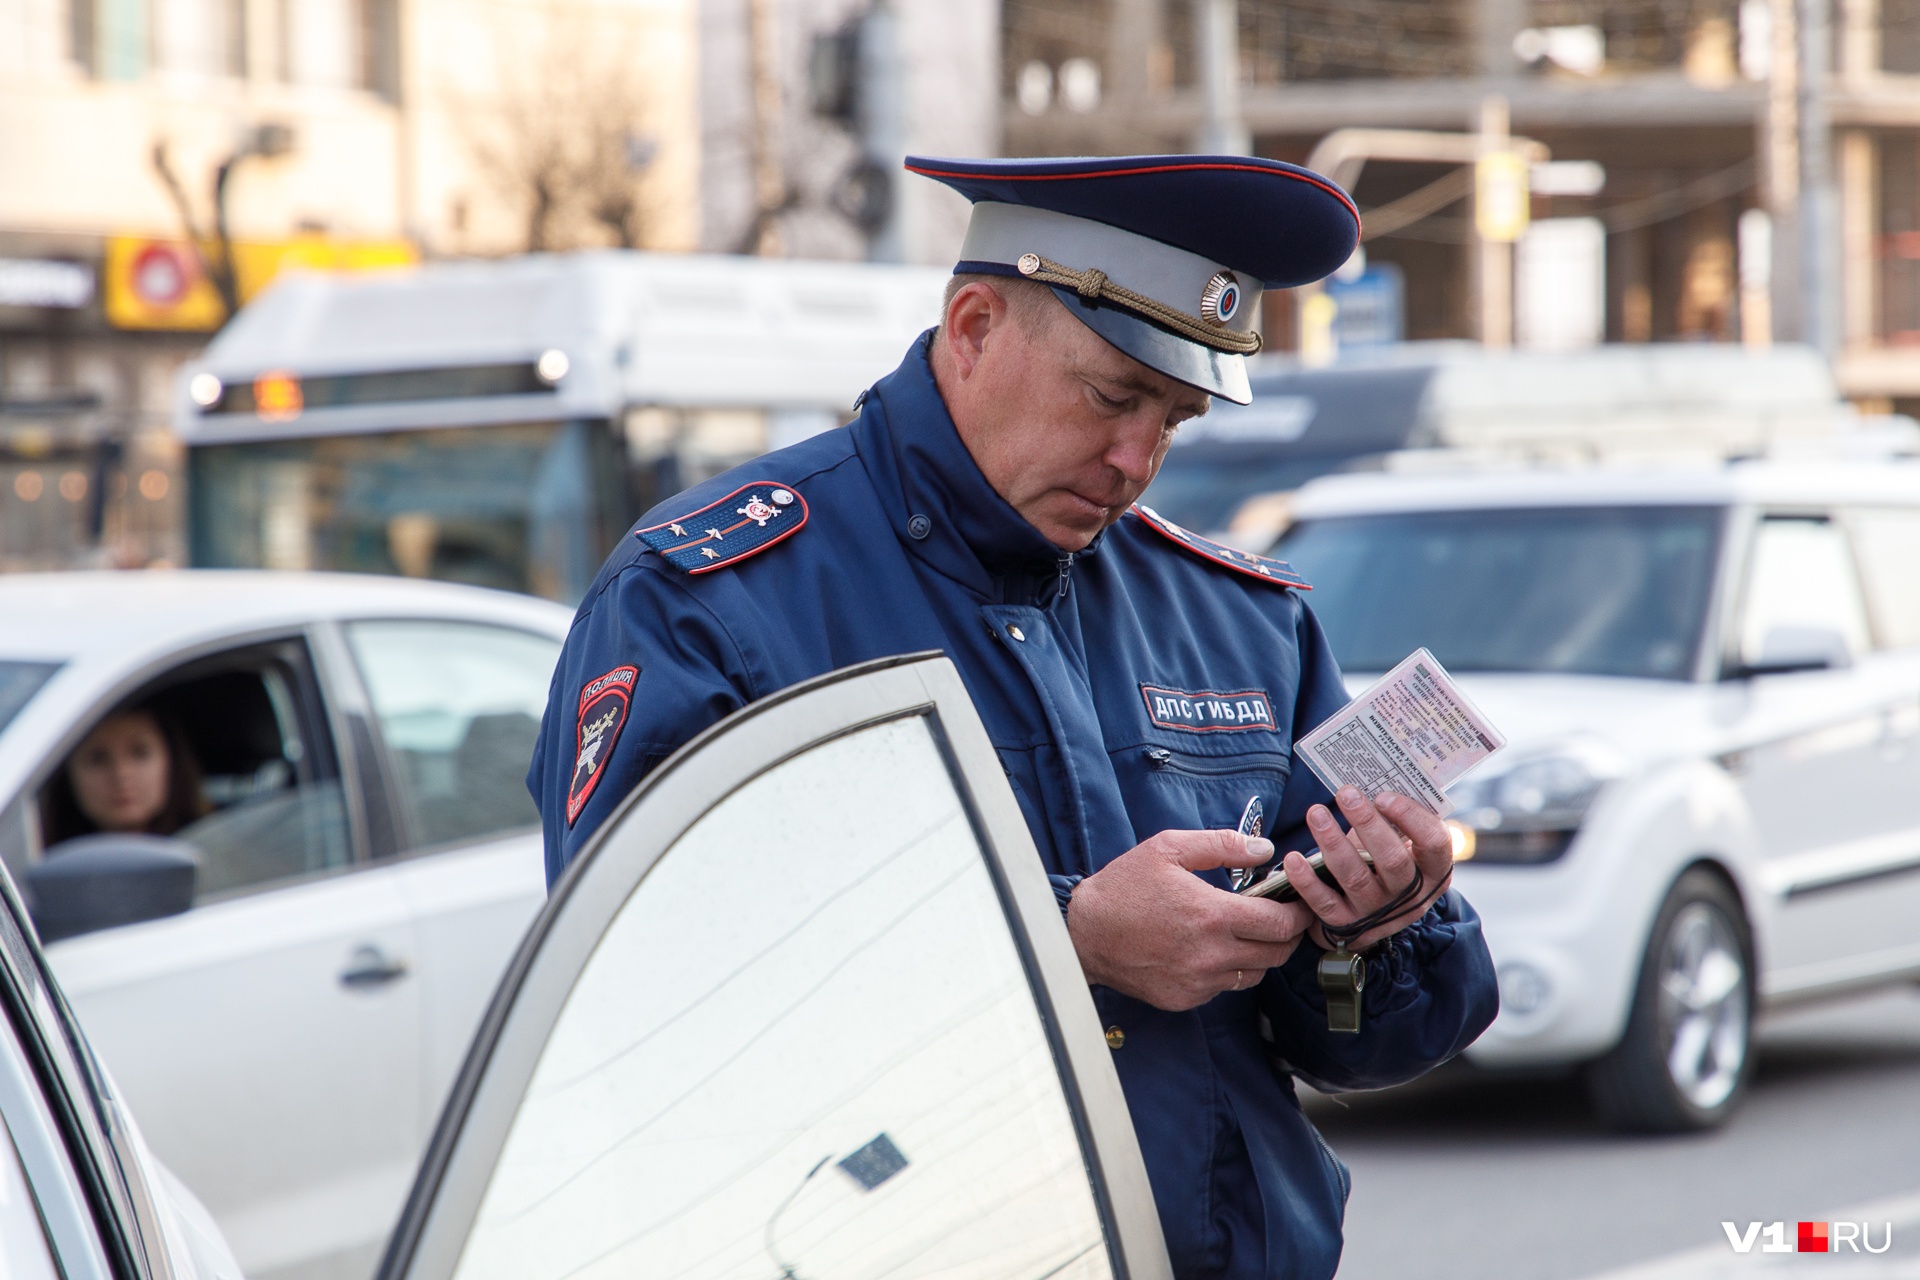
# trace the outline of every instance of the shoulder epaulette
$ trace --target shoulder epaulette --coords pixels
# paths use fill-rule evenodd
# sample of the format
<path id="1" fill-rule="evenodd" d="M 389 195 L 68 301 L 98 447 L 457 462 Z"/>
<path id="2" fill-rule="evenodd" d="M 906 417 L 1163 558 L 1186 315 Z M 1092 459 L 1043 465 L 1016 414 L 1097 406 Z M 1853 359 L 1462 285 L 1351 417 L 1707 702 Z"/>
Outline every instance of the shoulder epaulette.
<path id="1" fill-rule="evenodd" d="M 763 481 L 745 485 L 713 503 L 668 522 L 637 530 L 635 536 L 674 566 L 692 575 L 733 565 L 794 535 L 807 521 L 809 508 L 796 489 L 775 482 Z"/>
<path id="2" fill-rule="evenodd" d="M 1176 545 L 1199 557 L 1252 578 L 1275 585 L 1302 590 L 1312 589 L 1286 562 L 1234 549 L 1200 536 L 1166 519 L 1147 506 L 1136 504 L 1130 510 L 1142 523 Z"/>

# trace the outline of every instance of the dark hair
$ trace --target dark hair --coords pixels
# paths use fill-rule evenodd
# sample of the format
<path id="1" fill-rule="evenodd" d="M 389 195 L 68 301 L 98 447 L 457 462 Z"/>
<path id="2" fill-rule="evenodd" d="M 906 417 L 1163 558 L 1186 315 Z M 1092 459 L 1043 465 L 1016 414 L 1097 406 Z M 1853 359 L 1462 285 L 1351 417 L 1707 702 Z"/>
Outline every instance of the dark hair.
<path id="1" fill-rule="evenodd" d="M 210 811 L 203 793 L 201 773 L 194 755 L 175 725 L 150 704 L 138 704 L 115 709 L 97 723 L 94 730 L 115 718 L 141 715 L 156 725 L 168 756 L 169 773 L 167 803 L 146 828 L 149 833 L 170 836 Z M 41 813 L 44 848 L 99 831 L 98 825 L 81 810 L 70 778 L 71 755 L 42 791 Z"/>

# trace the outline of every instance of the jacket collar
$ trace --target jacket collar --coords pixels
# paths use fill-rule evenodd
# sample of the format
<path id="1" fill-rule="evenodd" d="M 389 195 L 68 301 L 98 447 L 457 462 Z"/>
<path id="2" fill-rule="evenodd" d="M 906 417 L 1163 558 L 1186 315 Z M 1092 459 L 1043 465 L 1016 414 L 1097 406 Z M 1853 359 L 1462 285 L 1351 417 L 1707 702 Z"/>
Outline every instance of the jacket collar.
<path id="1" fill-rule="evenodd" d="M 910 551 L 950 577 L 990 598 L 1003 598 L 1009 578 L 1042 576 L 1048 583 L 1057 580 L 1068 555 L 1052 544 L 993 489 L 962 441 L 936 385 L 929 361 L 933 330 L 917 340 L 898 368 L 873 386 L 851 431 L 898 537 Z M 915 537 L 918 516 L 928 521 L 924 537 Z M 1078 555 L 1090 554 L 1101 541 L 1097 540 Z"/>

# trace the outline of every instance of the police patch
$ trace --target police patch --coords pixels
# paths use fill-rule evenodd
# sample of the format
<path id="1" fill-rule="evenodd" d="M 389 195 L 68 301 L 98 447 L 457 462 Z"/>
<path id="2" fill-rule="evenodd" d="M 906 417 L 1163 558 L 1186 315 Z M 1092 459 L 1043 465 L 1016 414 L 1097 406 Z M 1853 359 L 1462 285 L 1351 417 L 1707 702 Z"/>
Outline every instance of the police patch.
<path id="1" fill-rule="evenodd" d="M 638 676 L 637 666 L 621 666 L 587 683 L 581 690 L 578 713 L 576 754 L 567 799 L 567 816 L 569 827 L 576 820 L 599 783 L 629 714 L 632 692 Z"/>
<path id="2" fill-rule="evenodd" d="M 1207 691 L 1190 692 L 1141 683 L 1140 688 L 1151 723 L 1162 728 L 1198 732 L 1249 730 L 1271 730 L 1276 728 L 1270 701 L 1263 690 L 1252 690 L 1226 693 Z"/>
<path id="3" fill-rule="evenodd" d="M 797 490 L 782 484 L 764 481 L 746 485 L 707 506 L 668 522 L 636 531 L 636 536 L 670 563 L 690 574 L 701 574 L 737 563 L 790 537 L 808 521 L 808 506 Z"/>
<path id="4" fill-rule="evenodd" d="M 1247 576 L 1278 586 L 1306 590 L 1312 589 L 1287 562 L 1234 549 L 1195 534 L 1160 515 L 1151 508 L 1137 504 L 1130 508 L 1130 514 L 1173 543 L 1204 559 Z"/>

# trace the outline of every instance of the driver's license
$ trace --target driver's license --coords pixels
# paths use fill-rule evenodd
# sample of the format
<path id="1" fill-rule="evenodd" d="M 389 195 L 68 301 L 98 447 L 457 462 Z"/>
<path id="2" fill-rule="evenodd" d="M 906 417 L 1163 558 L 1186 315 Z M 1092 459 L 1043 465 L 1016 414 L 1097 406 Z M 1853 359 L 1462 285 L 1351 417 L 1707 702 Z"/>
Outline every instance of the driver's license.
<path id="1" fill-rule="evenodd" d="M 1421 647 L 1397 665 L 1378 682 L 1296 743 L 1296 751 L 1331 791 L 1352 784 L 1372 798 L 1390 790 L 1408 796 L 1442 817 L 1453 809 L 1444 789 L 1505 745 L 1505 738 L 1477 709 L 1427 650 Z"/>

